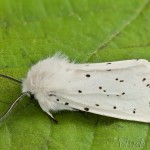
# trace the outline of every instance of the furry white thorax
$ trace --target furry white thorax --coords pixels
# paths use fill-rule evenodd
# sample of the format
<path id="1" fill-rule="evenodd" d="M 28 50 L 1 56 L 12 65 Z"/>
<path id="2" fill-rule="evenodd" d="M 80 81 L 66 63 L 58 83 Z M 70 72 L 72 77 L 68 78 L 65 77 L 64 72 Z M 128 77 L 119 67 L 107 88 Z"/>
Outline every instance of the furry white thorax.
<path id="1" fill-rule="evenodd" d="M 28 91 L 32 93 L 38 101 L 42 109 L 49 114 L 49 111 L 55 111 L 69 109 L 67 110 L 72 110 L 71 108 L 62 104 L 60 104 L 57 102 L 55 102 L 55 97 L 49 97 L 50 94 L 56 94 L 56 92 L 63 91 L 65 83 L 65 82 L 64 78 L 68 78 L 67 77 L 65 73 L 66 72 L 68 67 L 71 67 L 71 65 L 68 60 L 66 56 L 58 54 L 57 54 L 52 57 L 38 62 L 38 63 L 33 66 L 32 66 L 27 75 L 27 77 L 23 82 L 23 88 L 22 92 L 28 92 Z"/>

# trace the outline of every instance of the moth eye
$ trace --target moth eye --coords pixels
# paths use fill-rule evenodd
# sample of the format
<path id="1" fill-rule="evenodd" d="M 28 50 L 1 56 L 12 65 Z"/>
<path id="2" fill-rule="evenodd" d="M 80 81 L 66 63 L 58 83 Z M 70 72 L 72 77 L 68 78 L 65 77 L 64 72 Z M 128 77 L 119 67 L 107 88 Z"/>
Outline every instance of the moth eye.
<path id="1" fill-rule="evenodd" d="M 32 99 L 30 100 L 35 99 L 35 95 L 34 94 L 30 94 L 30 99 Z"/>

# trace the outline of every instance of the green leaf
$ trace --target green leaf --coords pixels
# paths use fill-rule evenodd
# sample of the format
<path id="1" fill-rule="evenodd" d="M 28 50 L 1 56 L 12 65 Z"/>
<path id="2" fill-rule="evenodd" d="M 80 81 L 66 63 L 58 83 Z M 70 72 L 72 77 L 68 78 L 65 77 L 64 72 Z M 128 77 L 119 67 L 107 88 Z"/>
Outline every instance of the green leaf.
<path id="1" fill-rule="evenodd" d="M 31 66 L 40 60 L 59 52 L 66 54 L 73 61 L 74 59 L 77 63 L 113 61 L 127 59 L 142 58 L 150 60 L 150 18 L 150 0 L 122 0 L 118 1 L 110 0 L 51 0 L 0 0 L 0 73 L 9 75 L 19 79 L 25 78 L 26 75 Z M 58 121 L 57 125 L 52 122 L 36 103 L 32 103 L 27 97 L 17 106 L 5 122 L 1 122 L 0 131 L 0 149 L 7 150 L 16 150 L 20 149 L 27 150 L 31 149 L 38 150 L 45 150 L 49 149 L 56 150 L 60 149 L 63 150 L 112 150 L 146 150 L 150 149 L 150 139 L 149 124 L 121 120 L 97 115 L 89 113 L 85 114 L 78 112 L 60 112 L 54 114 Z M 20 95 L 22 87 L 18 84 L 8 80 L 0 78 L 0 116 L 6 111 L 14 100 Z"/>

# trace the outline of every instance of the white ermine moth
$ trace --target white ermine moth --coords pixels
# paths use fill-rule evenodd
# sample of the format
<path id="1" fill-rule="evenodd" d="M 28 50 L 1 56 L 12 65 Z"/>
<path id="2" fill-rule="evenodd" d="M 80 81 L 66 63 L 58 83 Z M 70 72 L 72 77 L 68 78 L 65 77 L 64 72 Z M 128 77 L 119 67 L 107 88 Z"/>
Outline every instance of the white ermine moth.
<path id="1" fill-rule="evenodd" d="M 70 63 L 65 56 L 56 54 L 53 57 L 40 61 L 31 68 L 28 73 L 26 78 L 22 81 L 20 81 L 11 77 L 1 74 L 1 76 L 9 78 L 22 83 L 22 94 L 12 105 L 7 112 L 3 115 L 1 119 L 5 117 L 11 110 L 19 100 L 26 95 L 33 96 L 35 97 L 43 111 L 45 111 L 49 116 L 55 120 L 51 112 L 55 111 L 54 112 L 62 110 L 73 110 L 71 111 L 79 110 L 89 112 L 96 114 L 128 120 L 138 121 L 143 122 L 150 122 L 150 63 L 146 60 L 142 59 L 136 60 L 127 60 L 114 62 L 98 63 L 94 63 L 80 64 Z"/>

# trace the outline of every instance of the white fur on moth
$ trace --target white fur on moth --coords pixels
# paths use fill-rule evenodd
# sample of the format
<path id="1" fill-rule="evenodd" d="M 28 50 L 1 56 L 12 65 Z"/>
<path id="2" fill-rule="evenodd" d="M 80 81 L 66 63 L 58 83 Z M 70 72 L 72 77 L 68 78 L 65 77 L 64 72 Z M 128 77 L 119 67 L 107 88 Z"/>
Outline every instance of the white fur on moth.
<path id="1" fill-rule="evenodd" d="M 141 59 L 139 60 L 129 60 L 113 62 L 84 64 L 80 64 L 70 63 L 67 58 L 61 55 L 54 55 L 54 56 L 41 61 L 34 65 L 29 71 L 26 79 L 23 80 L 23 92 L 29 92 L 34 95 L 42 109 L 49 115 L 53 118 L 51 111 L 68 110 L 79 110 L 89 112 L 96 114 L 128 120 L 138 121 L 143 122 L 150 122 L 150 63 L 146 60 Z"/>

